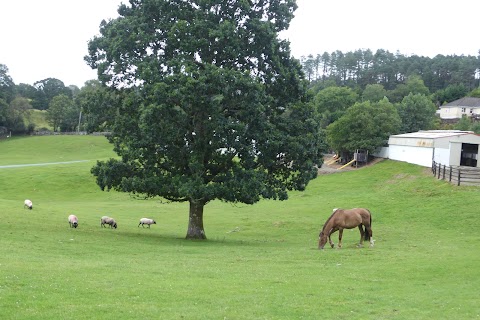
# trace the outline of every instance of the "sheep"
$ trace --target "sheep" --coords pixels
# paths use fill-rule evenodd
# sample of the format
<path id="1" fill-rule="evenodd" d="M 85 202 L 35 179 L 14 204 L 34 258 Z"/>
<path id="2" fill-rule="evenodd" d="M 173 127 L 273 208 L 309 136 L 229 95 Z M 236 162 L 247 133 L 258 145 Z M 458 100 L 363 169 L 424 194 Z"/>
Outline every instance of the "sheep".
<path id="1" fill-rule="evenodd" d="M 141 218 L 139 223 L 138 228 L 141 224 L 143 228 L 146 223 L 150 229 L 151 224 L 156 224 L 156 221 L 152 219 L 146 218 Z"/>
<path id="2" fill-rule="evenodd" d="M 24 208 L 33 209 L 33 204 L 31 200 L 26 199 L 24 202 Z"/>
<path id="3" fill-rule="evenodd" d="M 111 229 L 112 227 L 116 229 L 117 228 L 117 224 L 115 220 L 112 218 L 107 216 L 103 216 L 101 219 L 101 227 L 104 227 L 105 229 L 105 224 L 111 225 L 110 226 Z"/>
<path id="4" fill-rule="evenodd" d="M 74 215 L 73 214 L 68 216 L 68 221 L 71 228 L 74 227 L 72 228 L 77 228 L 78 224 L 78 218 Z"/>

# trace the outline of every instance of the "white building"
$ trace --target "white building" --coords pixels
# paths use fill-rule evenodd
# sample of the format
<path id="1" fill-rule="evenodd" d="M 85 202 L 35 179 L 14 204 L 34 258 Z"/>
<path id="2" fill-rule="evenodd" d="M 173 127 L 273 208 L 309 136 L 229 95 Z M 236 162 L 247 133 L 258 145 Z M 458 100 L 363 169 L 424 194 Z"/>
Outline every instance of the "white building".
<path id="1" fill-rule="evenodd" d="M 441 119 L 446 120 L 460 119 L 464 116 L 471 117 L 478 117 L 480 114 L 480 98 L 468 97 L 464 97 L 441 106 L 438 113 Z"/>
<path id="2" fill-rule="evenodd" d="M 470 131 L 446 130 L 430 130 L 389 136 L 388 148 L 383 148 L 377 154 L 377 156 L 399 161 L 403 161 L 427 167 L 432 167 L 432 161 L 448 166 L 461 166 L 480 167 L 480 162 L 477 162 L 479 152 L 480 136 Z"/>

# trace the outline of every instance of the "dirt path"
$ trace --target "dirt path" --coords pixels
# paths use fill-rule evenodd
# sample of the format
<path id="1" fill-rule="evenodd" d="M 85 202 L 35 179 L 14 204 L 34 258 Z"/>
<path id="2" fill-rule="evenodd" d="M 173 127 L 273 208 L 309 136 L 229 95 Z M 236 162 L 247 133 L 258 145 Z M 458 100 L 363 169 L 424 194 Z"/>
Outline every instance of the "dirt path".
<path id="1" fill-rule="evenodd" d="M 36 166 L 44 166 L 51 165 L 68 164 L 75 163 L 86 162 L 90 160 L 78 160 L 76 161 L 57 162 L 44 163 L 28 164 L 6 165 L 0 165 L 0 169 L 9 168 L 27 167 Z"/>

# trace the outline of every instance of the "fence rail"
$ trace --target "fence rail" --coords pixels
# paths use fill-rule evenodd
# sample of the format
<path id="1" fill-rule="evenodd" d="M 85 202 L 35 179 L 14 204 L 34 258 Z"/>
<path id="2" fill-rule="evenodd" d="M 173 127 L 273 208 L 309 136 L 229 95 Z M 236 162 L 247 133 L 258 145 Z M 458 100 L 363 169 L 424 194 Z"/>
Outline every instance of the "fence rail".
<path id="1" fill-rule="evenodd" d="M 455 166 L 448 166 L 432 161 L 432 174 L 438 179 L 447 180 L 452 183 L 456 184 L 457 186 L 464 185 L 473 185 L 480 186 L 480 168 L 475 167 Z"/>

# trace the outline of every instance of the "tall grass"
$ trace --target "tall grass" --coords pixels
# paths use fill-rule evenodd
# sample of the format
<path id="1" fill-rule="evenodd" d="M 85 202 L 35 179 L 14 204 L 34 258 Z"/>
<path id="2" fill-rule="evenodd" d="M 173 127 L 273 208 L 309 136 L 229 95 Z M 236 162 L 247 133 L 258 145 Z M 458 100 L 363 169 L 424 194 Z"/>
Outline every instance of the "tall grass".
<path id="1" fill-rule="evenodd" d="M 160 199 L 140 200 L 121 193 L 99 191 L 89 171 L 97 159 L 113 156 L 111 148 L 102 137 L 83 137 L 45 137 L 0 141 L 0 164 L 51 162 L 61 159 L 90 161 L 81 163 L 0 169 L 0 319 L 321 319 L 468 319 L 480 317 L 480 308 L 477 295 L 480 284 L 479 224 L 478 217 L 479 189 L 474 187 L 457 187 L 433 178 L 427 169 L 404 163 L 385 161 L 367 168 L 321 176 L 310 183 L 306 191 L 292 193 L 288 202 L 262 201 L 256 205 L 231 204 L 215 201 L 205 207 L 205 228 L 208 241 L 184 241 L 188 219 L 188 205 L 184 203 L 164 203 Z M 318 232 L 334 207 L 361 207 L 368 207 L 373 213 L 374 248 L 355 248 L 360 236 L 358 230 L 345 230 L 342 249 L 317 250 Z M 100 228 L 100 217 L 106 214 L 115 218 L 120 226 L 117 230 Z M 140 217 L 154 217 L 158 222 L 150 229 L 137 226 Z M 71 212 L 79 216 L 79 229 L 70 229 L 66 218 Z M 38 158 L 22 151 L 30 142 L 38 148 Z M 32 198 L 34 205 L 32 212 L 23 208 L 24 198 Z"/>

